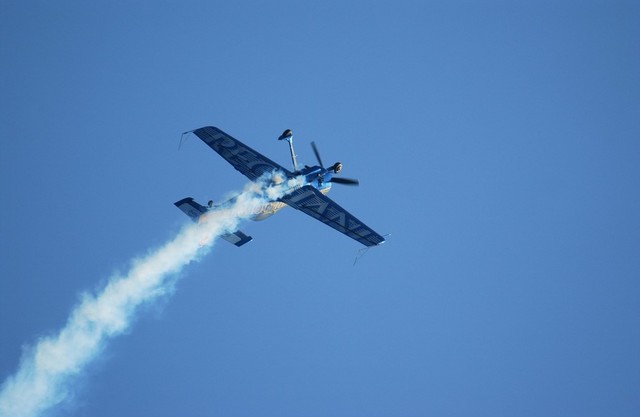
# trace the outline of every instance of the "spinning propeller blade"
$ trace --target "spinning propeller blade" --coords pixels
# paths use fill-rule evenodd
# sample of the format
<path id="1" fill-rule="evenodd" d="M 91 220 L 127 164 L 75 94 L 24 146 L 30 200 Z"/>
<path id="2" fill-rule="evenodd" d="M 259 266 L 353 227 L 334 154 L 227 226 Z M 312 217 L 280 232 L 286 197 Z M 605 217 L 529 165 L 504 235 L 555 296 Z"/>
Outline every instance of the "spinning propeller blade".
<path id="1" fill-rule="evenodd" d="M 358 186 L 359 184 L 359 180 L 355 179 L 346 178 L 338 177 L 332 177 L 329 182 L 347 185 L 351 185 Z"/>
<path id="2" fill-rule="evenodd" d="M 312 141 L 311 144 L 313 150 L 318 162 L 322 168 L 324 168 L 319 152 L 315 144 L 316 143 Z"/>

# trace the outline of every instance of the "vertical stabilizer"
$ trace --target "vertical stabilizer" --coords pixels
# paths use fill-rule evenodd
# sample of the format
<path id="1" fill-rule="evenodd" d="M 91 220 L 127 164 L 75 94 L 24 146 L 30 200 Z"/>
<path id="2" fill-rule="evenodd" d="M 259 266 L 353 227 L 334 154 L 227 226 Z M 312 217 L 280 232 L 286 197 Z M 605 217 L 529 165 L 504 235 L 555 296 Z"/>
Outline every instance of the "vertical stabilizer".
<path id="1" fill-rule="evenodd" d="M 286 140 L 289 144 L 292 161 L 294 170 L 294 172 L 298 172 L 296 157 L 293 146 L 293 138 L 291 129 L 286 129 L 278 139 L 279 140 Z"/>

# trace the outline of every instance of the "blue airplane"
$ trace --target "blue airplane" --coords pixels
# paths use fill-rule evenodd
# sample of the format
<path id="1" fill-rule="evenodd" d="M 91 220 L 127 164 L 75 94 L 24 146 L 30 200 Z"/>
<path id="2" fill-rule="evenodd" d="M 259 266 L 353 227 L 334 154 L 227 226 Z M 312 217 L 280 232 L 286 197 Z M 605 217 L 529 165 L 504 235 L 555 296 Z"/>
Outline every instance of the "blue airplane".
<path id="1" fill-rule="evenodd" d="M 237 170 L 254 182 L 264 174 L 278 171 L 287 176 L 286 180 L 304 175 L 304 185 L 293 189 L 282 197 L 269 202 L 257 213 L 253 216 L 251 220 L 263 220 L 288 205 L 313 217 L 368 247 L 384 244 L 384 238 L 326 196 L 333 183 L 349 185 L 359 185 L 358 180 L 333 176 L 341 171 L 343 165 L 338 162 L 327 168 L 324 167 L 315 143 L 310 143 L 320 166 L 306 166 L 299 170 L 293 147 L 293 135 L 290 129 L 285 130 L 278 140 L 286 140 L 289 145 L 294 171 L 289 171 L 216 127 L 207 126 L 192 131 L 197 137 L 219 154 Z M 173 203 L 196 223 L 209 211 L 232 203 L 234 199 L 215 206 L 211 200 L 207 206 L 200 205 L 191 198 L 185 198 Z M 252 240 L 251 237 L 238 230 L 221 237 L 239 247 Z"/>

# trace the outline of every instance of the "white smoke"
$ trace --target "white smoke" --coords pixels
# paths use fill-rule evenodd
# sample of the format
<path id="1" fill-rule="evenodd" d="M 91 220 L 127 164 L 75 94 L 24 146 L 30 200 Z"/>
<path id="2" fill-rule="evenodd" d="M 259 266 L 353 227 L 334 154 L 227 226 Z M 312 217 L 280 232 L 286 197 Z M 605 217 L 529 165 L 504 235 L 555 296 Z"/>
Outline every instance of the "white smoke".
<path id="1" fill-rule="evenodd" d="M 236 230 L 239 222 L 257 213 L 269 200 L 279 198 L 291 189 L 302 185 L 302 178 L 293 179 L 283 182 L 270 186 L 272 173 L 251 184 L 229 205 L 209 212 L 202 222 L 185 227 L 177 236 L 158 249 L 135 261 L 126 275 L 113 277 L 97 295 L 84 294 L 80 302 L 71 313 L 67 323 L 57 334 L 39 339 L 36 345 L 24 353 L 16 373 L 5 381 L 0 389 L 0 417 L 35 417 L 68 398 L 71 390 L 70 386 L 86 367 L 103 349 L 107 341 L 125 331 L 132 322 L 138 307 L 151 302 L 171 290 L 177 274 L 184 266 L 196 260 L 209 249 L 216 237 Z"/>

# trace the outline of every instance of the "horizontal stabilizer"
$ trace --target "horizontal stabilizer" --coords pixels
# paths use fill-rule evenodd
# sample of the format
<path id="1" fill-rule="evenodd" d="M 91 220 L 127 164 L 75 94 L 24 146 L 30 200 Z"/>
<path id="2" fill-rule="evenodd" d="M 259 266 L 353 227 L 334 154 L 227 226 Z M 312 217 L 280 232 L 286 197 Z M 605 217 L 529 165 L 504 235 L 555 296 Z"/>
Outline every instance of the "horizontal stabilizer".
<path id="1" fill-rule="evenodd" d="M 238 230 L 233 233 L 226 234 L 221 236 L 221 238 L 239 247 L 252 240 L 252 237 L 247 235 L 242 232 Z"/>
<path id="2" fill-rule="evenodd" d="M 175 205 L 195 222 L 198 222 L 201 216 L 208 211 L 207 207 L 201 205 L 189 197 L 176 202 Z M 245 234 L 238 230 L 237 231 L 219 236 L 223 239 L 239 247 L 252 240 L 252 237 Z"/>
<path id="3" fill-rule="evenodd" d="M 190 198 L 185 198 L 181 200 L 174 203 L 176 207 L 177 207 L 187 215 L 195 222 L 197 222 L 199 217 L 203 214 L 207 212 L 207 208 L 199 204 L 189 197 Z"/>

